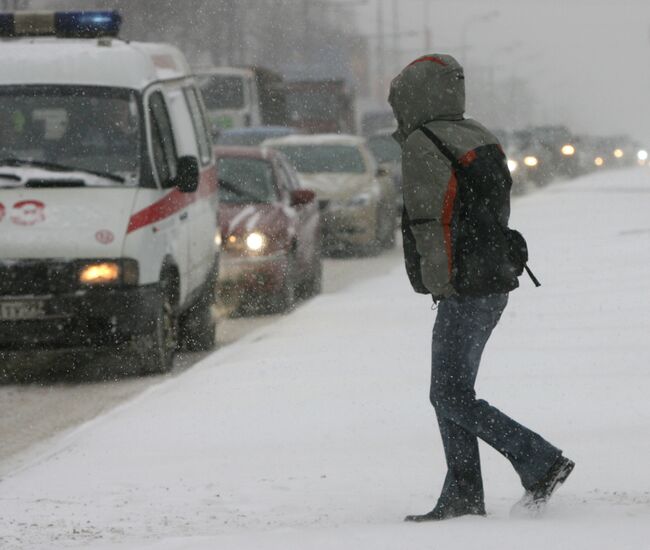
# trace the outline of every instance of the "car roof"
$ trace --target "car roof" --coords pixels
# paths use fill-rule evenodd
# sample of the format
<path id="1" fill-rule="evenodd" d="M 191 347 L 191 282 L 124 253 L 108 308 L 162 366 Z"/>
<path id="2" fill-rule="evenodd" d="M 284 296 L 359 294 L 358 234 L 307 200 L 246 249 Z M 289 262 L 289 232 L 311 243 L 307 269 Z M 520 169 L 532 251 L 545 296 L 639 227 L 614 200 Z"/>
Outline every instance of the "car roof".
<path id="1" fill-rule="evenodd" d="M 218 146 L 214 148 L 216 156 L 221 158 L 228 157 L 241 157 L 258 159 L 263 160 L 270 160 L 279 153 L 266 147 L 233 146 Z"/>
<path id="2" fill-rule="evenodd" d="M 200 76 L 209 76 L 218 75 L 231 76 L 254 77 L 254 71 L 250 69 L 238 67 L 230 67 L 198 66 L 195 70 L 196 74 Z"/>
<path id="3" fill-rule="evenodd" d="M 168 44 L 129 42 L 113 38 L 74 39 L 50 37 L 6 39 L 0 42 L 0 85 L 80 85 L 117 87 L 142 90 L 154 82 L 178 79 L 192 75 L 189 66 L 181 51 Z"/>
<path id="4" fill-rule="evenodd" d="M 267 126 L 256 126 L 236 128 L 232 128 L 222 131 L 221 134 L 226 135 L 241 135 L 261 133 L 277 134 L 285 132 L 289 134 L 301 131 L 295 128 L 278 125 L 269 125 Z"/>
<path id="5" fill-rule="evenodd" d="M 264 145 L 271 147 L 277 146 L 322 145 L 337 145 L 358 146 L 362 145 L 366 142 L 365 138 L 349 134 L 297 134 L 279 138 L 274 138 L 264 141 Z"/>

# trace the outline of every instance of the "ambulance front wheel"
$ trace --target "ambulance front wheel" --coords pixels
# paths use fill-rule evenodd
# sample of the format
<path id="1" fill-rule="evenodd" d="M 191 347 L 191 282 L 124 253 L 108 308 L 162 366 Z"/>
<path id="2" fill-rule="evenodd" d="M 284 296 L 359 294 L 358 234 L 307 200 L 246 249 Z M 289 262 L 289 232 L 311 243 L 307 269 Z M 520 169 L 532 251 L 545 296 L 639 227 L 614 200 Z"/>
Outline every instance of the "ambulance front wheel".
<path id="1" fill-rule="evenodd" d="M 216 334 L 217 326 L 216 317 L 214 312 L 216 276 L 209 278 L 197 300 L 182 317 L 181 322 L 181 336 L 182 348 L 191 351 L 208 351 L 214 348 L 216 344 Z"/>
<path id="2" fill-rule="evenodd" d="M 164 373 L 172 370 L 174 357 L 178 346 L 178 328 L 176 288 L 172 277 L 164 277 L 159 285 L 160 305 L 156 316 L 153 320 L 153 328 L 150 334 L 144 338 L 144 344 L 141 350 L 142 371 L 146 373 Z"/>

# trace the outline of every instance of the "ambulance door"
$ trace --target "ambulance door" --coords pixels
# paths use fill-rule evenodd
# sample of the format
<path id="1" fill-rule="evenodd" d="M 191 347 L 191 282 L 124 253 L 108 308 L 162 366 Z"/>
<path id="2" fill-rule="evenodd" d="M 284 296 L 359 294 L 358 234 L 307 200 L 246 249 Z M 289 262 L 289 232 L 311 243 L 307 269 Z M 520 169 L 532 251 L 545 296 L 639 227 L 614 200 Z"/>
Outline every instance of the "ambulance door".
<path id="1" fill-rule="evenodd" d="M 172 121 L 177 139 L 178 154 L 184 156 L 188 155 L 197 158 L 200 168 L 200 181 L 199 186 L 188 202 L 187 211 L 187 225 L 189 229 L 188 241 L 190 269 L 189 275 L 192 289 L 196 289 L 205 281 L 215 256 L 211 254 L 215 235 L 216 215 L 210 211 L 210 186 L 206 179 L 205 166 L 211 161 L 211 152 L 199 147 L 197 132 L 188 101 L 187 90 L 180 86 L 167 87 L 166 93 L 169 103 Z"/>
<path id="2" fill-rule="evenodd" d="M 190 253 L 193 263 L 201 273 L 207 273 L 212 269 L 216 261 L 220 246 L 220 239 L 218 219 L 217 184 L 217 177 L 216 162 L 207 124 L 207 118 L 199 91 L 195 85 L 184 87 L 184 94 L 192 118 L 193 128 L 199 152 L 200 177 L 199 194 L 197 208 L 196 233 L 190 237 Z"/>
<path id="3" fill-rule="evenodd" d="M 159 222 L 155 226 L 156 241 L 163 240 L 163 255 L 172 257 L 181 275 L 181 300 L 184 300 L 192 286 L 189 280 L 189 213 L 187 205 L 187 197 L 176 188 L 175 183 L 179 158 L 178 137 L 171 119 L 171 107 L 162 88 L 155 87 L 149 91 L 145 97 L 147 109 L 148 123 L 150 130 L 152 167 L 160 190 L 157 204 L 162 212 Z"/>

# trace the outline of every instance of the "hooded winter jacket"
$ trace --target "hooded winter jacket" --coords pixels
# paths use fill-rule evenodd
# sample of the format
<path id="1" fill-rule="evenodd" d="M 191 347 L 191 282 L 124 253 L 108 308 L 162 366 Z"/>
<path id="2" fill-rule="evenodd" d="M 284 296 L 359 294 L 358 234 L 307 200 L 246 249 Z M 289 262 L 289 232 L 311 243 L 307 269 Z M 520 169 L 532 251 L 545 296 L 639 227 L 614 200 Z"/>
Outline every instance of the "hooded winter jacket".
<path id="1" fill-rule="evenodd" d="M 405 68 L 391 83 L 389 101 L 398 123 L 398 129 L 394 136 L 402 148 L 402 160 L 404 205 L 402 224 L 406 269 L 415 292 L 431 294 L 436 300 L 459 292 L 457 272 L 459 262 L 458 251 L 453 250 L 455 229 L 454 210 L 458 203 L 457 175 L 450 161 L 421 129 L 424 125 L 442 141 L 449 151 L 461 164 L 472 161 L 481 150 L 504 158 L 497 161 L 505 163 L 505 157 L 495 136 L 476 121 L 464 118 L 465 104 L 464 70 L 452 56 L 435 54 L 421 57 Z M 494 226 L 498 223 L 507 226 L 509 215 L 509 185 L 490 206 L 489 218 L 494 213 Z M 480 294 L 510 290 L 512 286 L 490 288 L 489 284 L 471 293 Z M 472 265 L 480 267 L 482 260 Z"/>

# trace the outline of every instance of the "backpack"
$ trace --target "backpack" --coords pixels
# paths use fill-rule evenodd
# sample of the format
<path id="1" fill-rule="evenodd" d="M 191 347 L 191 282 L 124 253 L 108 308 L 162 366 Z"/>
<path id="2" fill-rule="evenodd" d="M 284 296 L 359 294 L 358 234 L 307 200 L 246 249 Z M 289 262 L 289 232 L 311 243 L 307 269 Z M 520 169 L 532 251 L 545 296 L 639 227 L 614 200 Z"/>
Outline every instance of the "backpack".
<path id="1" fill-rule="evenodd" d="M 509 214 L 509 199 L 512 180 L 502 148 L 495 144 L 480 146 L 459 160 L 429 128 L 421 126 L 421 130 L 451 163 L 456 183 L 456 195 L 452 206 L 450 219 L 452 254 L 451 284 L 459 295 L 478 296 L 487 294 L 508 292 L 518 287 L 518 278 L 525 270 L 537 288 L 541 285 L 527 265 L 528 259 L 528 249 L 526 241 L 521 233 L 507 226 Z"/>

